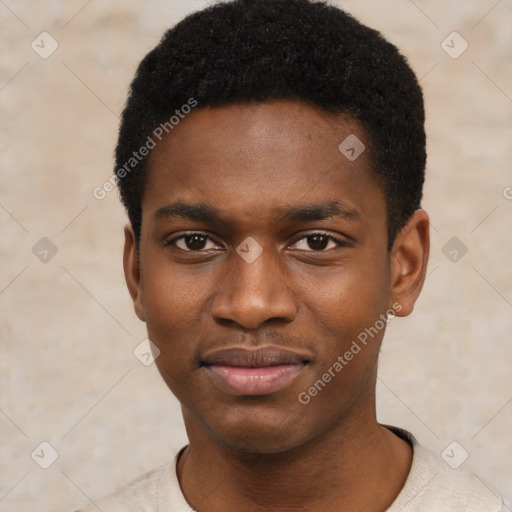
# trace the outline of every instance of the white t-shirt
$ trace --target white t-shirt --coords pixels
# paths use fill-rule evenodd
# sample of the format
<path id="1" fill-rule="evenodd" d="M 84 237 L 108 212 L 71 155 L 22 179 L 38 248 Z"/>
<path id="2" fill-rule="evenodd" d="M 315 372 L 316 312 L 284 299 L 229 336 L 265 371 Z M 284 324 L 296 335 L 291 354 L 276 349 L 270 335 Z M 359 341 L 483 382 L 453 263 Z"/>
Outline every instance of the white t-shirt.
<path id="1" fill-rule="evenodd" d="M 413 459 L 411 469 L 403 488 L 387 512 L 505 512 L 506 508 L 502 499 L 473 474 L 460 469 L 453 470 L 444 460 L 420 446 L 414 437 L 409 432 L 393 427 L 387 427 L 410 443 L 413 448 Z M 177 462 L 184 448 L 175 455 L 173 462 L 150 471 L 110 496 L 77 512 L 97 512 L 98 508 L 103 512 L 195 512 L 182 495 L 176 472 Z"/>

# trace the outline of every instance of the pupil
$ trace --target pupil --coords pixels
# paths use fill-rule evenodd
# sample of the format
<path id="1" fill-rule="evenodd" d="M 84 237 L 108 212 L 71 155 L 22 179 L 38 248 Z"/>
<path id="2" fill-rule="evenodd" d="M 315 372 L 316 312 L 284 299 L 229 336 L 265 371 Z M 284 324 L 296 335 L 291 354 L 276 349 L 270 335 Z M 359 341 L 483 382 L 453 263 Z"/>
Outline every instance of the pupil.
<path id="1" fill-rule="evenodd" d="M 311 249 L 316 250 L 321 250 L 326 248 L 328 244 L 328 238 L 322 235 L 315 235 L 313 236 L 308 237 L 308 244 Z"/>
<path id="2" fill-rule="evenodd" d="M 204 247 L 205 243 L 205 239 L 206 237 L 202 235 L 190 235 L 185 239 L 187 247 L 190 249 L 201 249 Z"/>

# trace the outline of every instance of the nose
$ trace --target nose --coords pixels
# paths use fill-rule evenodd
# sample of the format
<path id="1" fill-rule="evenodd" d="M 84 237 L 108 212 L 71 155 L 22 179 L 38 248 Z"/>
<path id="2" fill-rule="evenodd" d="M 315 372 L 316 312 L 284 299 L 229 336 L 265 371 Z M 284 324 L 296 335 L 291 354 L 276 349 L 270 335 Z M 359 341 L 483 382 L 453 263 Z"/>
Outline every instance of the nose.
<path id="1" fill-rule="evenodd" d="M 212 300 L 211 311 L 213 318 L 218 322 L 224 324 L 235 324 L 245 329 L 257 329 L 269 321 L 289 323 L 295 319 L 297 312 L 297 306 L 287 278 L 275 256 L 268 248 L 260 254 L 255 261 L 249 263 L 235 252 L 230 259 L 229 266 L 219 282 L 217 291 Z"/>

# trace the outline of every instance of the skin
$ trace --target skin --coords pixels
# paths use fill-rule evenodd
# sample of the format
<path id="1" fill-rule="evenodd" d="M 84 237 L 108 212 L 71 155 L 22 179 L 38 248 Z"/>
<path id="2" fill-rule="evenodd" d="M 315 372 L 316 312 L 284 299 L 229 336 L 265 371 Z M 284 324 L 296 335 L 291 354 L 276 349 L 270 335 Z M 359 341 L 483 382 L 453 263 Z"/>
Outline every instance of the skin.
<path id="1" fill-rule="evenodd" d="M 151 152 L 145 194 L 139 255 L 130 224 L 125 227 L 124 271 L 137 316 L 147 324 L 148 336 L 161 352 L 155 363 L 168 386 L 180 401 L 190 444 L 178 462 L 177 473 L 186 500 L 199 512 L 261 511 L 265 506 L 275 511 L 384 511 L 391 505 L 406 481 L 412 459 L 411 447 L 376 421 L 375 402 L 376 368 L 384 328 L 305 406 L 297 400 L 300 393 L 308 390 L 350 347 L 353 340 L 394 305 L 400 304 L 397 316 L 409 316 L 424 282 L 429 250 L 429 223 L 427 214 L 420 209 L 411 217 L 388 252 L 385 198 L 373 175 L 368 137 L 360 123 L 342 114 L 332 115 L 299 102 L 280 101 L 197 110 L 189 115 Z M 232 346 L 252 348 L 272 344 L 306 355 L 309 362 L 293 380 L 274 393 L 256 396 L 233 396 L 217 386 L 200 362 L 208 350 Z M 218 209 L 218 220 L 197 220 L 162 215 L 155 217 L 155 212 L 178 201 L 191 204 L 206 203 Z M 288 219 L 284 215 L 291 206 L 329 204 L 336 200 L 353 213 L 314 220 Z M 352 163 L 338 150 L 339 144 L 350 134 L 355 134 L 368 148 Z M 249 264 L 235 250 L 250 235 L 261 245 L 262 253 Z M 166 243 L 190 231 L 210 237 L 184 240 Z M 328 238 L 310 238 L 319 232 Z M 341 246 L 327 237 L 339 238 Z"/>

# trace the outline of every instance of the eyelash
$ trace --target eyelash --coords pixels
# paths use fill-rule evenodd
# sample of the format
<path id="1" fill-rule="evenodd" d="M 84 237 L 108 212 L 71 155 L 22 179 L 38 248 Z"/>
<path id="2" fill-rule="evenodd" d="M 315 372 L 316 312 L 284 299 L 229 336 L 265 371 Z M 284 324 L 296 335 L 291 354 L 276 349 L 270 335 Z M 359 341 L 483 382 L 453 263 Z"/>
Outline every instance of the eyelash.
<path id="1" fill-rule="evenodd" d="M 211 237 L 206 234 L 202 232 L 190 232 L 181 235 L 172 239 L 166 241 L 165 244 L 166 247 L 174 246 L 175 247 L 182 252 L 197 253 L 201 252 L 201 250 L 186 250 L 176 247 L 176 242 L 179 240 L 196 235 L 199 235 L 215 242 Z M 319 231 L 317 232 L 313 232 L 309 234 L 295 240 L 292 245 L 293 245 L 304 239 L 320 235 L 326 238 L 330 241 L 332 241 L 336 243 L 338 247 L 347 247 L 348 243 L 329 234 L 324 232 Z M 317 253 L 328 252 L 333 250 L 332 248 L 327 250 L 324 249 L 320 250 L 310 250 L 305 252 Z"/>

